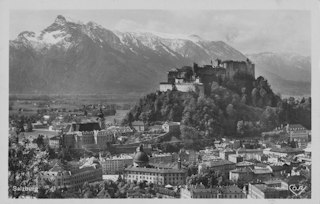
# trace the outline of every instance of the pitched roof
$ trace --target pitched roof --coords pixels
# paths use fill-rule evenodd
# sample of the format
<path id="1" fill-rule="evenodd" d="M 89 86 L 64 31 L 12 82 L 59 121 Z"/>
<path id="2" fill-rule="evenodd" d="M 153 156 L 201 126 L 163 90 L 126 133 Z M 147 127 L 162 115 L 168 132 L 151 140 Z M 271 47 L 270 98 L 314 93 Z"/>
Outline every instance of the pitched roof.
<path id="1" fill-rule="evenodd" d="M 143 168 L 131 166 L 126 168 L 125 167 L 125 171 L 131 171 L 140 172 L 157 173 L 185 173 L 185 170 L 181 169 L 180 170 L 178 169 L 164 169 L 148 168 Z"/>
<path id="2" fill-rule="evenodd" d="M 228 160 L 216 160 L 218 161 L 213 161 L 203 162 L 206 164 L 211 167 L 220 166 L 226 165 L 230 165 L 235 164 L 235 163 Z"/>
<path id="3" fill-rule="evenodd" d="M 270 169 L 253 169 L 254 174 L 268 174 L 272 173 Z"/>
<path id="4" fill-rule="evenodd" d="M 82 172 L 95 170 L 96 168 L 92 166 L 87 166 L 89 167 L 84 167 L 80 169 L 72 170 L 70 171 L 72 175 L 75 174 L 82 173 Z"/>
<path id="5" fill-rule="evenodd" d="M 99 127 L 99 123 L 81 123 L 79 124 L 72 124 L 73 130 L 76 131 L 86 131 L 101 130 L 100 125 Z"/>
<path id="6" fill-rule="evenodd" d="M 246 173 L 244 172 L 248 173 L 253 172 L 251 168 L 246 167 L 244 168 L 243 168 L 231 170 L 231 172 L 236 173 Z"/>
<path id="7" fill-rule="evenodd" d="M 286 169 L 282 166 L 270 166 L 273 171 L 280 171 Z"/>
<path id="8" fill-rule="evenodd" d="M 132 126 L 143 126 L 146 124 L 142 121 L 134 121 L 133 123 L 132 121 Z"/>
<path id="9" fill-rule="evenodd" d="M 243 193 L 241 189 L 236 186 L 225 186 L 221 188 L 221 190 L 223 194 L 227 194 L 232 193 L 230 194 L 237 193 Z"/>
<path id="10" fill-rule="evenodd" d="M 307 129 L 305 127 L 300 124 L 288 124 L 289 128 L 302 128 Z"/>

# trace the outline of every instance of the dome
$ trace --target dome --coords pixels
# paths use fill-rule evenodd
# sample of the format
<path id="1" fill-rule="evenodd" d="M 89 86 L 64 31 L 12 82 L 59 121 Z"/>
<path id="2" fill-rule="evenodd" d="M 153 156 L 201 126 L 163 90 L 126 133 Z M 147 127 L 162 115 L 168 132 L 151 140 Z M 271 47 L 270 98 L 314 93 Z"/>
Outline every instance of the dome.
<path id="1" fill-rule="evenodd" d="M 143 164 L 147 164 L 149 162 L 149 158 L 147 154 L 143 151 L 143 145 L 141 144 L 137 149 L 137 153 L 135 155 L 133 160 L 134 162 L 135 163 L 139 165 Z"/>

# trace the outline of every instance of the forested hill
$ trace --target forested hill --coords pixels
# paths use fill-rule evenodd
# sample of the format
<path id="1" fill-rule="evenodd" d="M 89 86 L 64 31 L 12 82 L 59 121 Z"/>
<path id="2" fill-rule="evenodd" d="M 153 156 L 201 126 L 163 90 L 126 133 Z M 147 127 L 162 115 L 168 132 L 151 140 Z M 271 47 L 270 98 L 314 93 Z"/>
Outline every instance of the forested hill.
<path id="1" fill-rule="evenodd" d="M 234 81 L 225 81 L 220 84 L 214 83 L 212 84 L 210 96 L 204 96 L 203 94 L 192 92 L 185 93 L 174 91 L 151 93 L 140 99 L 139 103 L 129 112 L 126 118 L 128 123 L 137 120 L 141 120 L 151 125 L 166 121 L 170 121 L 181 122 L 181 139 L 185 142 L 193 143 L 199 141 L 204 141 L 208 145 L 215 139 L 224 136 L 234 136 L 239 137 L 260 136 L 262 131 L 270 131 L 282 124 L 291 123 L 299 123 L 311 130 L 311 98 L 304 98 L 300 101 L 296 100 L 292 97 L 289 99 L 281 99 L 281 97 L 273 93 L 267 80 L 262 77 L 256 79 L 247 75 L 237 75 Z"/>

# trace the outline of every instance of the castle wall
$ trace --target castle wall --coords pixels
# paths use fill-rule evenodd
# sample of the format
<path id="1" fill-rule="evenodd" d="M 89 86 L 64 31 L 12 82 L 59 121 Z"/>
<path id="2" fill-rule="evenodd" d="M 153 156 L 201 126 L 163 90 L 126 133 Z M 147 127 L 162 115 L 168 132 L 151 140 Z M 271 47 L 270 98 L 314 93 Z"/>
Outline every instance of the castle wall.
<path id="1" fill-rule="evenodd" d="M 173 90 L 173 85 L 171 84 L 160 84 L 160 91 L 162 92 L 166 92 L 168 90 Z"/>
<path id="2" fill-rule="evenodd" d="M 204 92 L 204 86 L 201 84 L 187 83 L 183 83 L 185 84 L 175 84 L 176 90 L 178 91 L 185 92 L 192 91 L 196 91 L 196 88 L 197 86 L 200 92 Z"/>
<path id="3" fill-rule="evenodd" d="M 175 84 L 177 91 L 186 92 L 190 91 L 194 91 L 196 90 L 195 87 L 193 83 L 185 83 L 183 84 Z"/>

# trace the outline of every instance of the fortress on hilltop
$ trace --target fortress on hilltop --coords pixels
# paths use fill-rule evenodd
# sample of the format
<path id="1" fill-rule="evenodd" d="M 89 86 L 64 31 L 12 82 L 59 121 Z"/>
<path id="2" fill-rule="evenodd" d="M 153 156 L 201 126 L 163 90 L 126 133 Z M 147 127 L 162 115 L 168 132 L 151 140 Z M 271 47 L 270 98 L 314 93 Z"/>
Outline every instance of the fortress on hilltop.
<path id="1" fill-rule="evenodd" d="M 194 63 L 193 67 L 189 66 L 185 66 L 179 69 L 173 69 L 168 72 L 168 78 L 167 82 L 160 82 L 160 91 L 165 92 L 168 90 L 185 92 L 192 91 L 196 91 L 197 89 L 207 95 L 211 94 L 211 86 L 213 82 L 217 82 L 219 84 L 226 79 L 233 81 L 236 74 L 244 74 L 249 75 L 255 77 L 255 65 L 248 59 L 245 61 L 238 61 L 228 60 L 222 61 L 217 58 L 215 66 L 211 65 L 205 65 L 202 67 L 198 66 L 198 64 Z"/>

